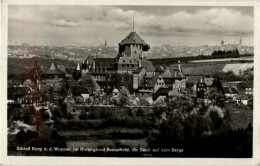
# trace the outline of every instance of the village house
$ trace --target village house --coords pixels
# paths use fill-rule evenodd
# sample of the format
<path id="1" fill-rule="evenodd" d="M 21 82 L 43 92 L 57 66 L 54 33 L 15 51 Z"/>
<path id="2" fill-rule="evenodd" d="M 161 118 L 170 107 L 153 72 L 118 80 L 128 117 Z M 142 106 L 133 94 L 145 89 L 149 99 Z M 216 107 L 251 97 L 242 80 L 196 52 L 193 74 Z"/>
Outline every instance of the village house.
<path id="1" fill-rule="evenodd" d="M 232 82 L 227 82 L 223 84 L 223 87 L 231 87 L 236 89 L 237 90 L 237 94 L 244 95 L 253 95 L 253 82 L 248 81 L 244 82 L 246 81 L 230 81 Z"/>
<path id="2" fill-rule="evenodd" d="M 47 70 L 42 71 L 41 76 L 41 88 L 44 92 L 48 91 L 53 87 L 55 83 L 60 85 L 63 86 L 66 77 L 64 73 L 58 68 L 54 61 L 53 60 L 50 66 Z"/>
<path id="3" fill-rule="evenodd" d="M 41 105 L 41 96 L 37 93 L 32 88 L 26 87 L 8 87 L 8 103 L 13 104 L 19 104 L 23 107 L 37 106 Z"/>
<path id="4" fill-rule="evenodd" d="M 244 90 L 245 94 L 246 95 L 253 95 L 253 82 L 243 82 L 241 83 L 244 88 L 245 92 Z"/>

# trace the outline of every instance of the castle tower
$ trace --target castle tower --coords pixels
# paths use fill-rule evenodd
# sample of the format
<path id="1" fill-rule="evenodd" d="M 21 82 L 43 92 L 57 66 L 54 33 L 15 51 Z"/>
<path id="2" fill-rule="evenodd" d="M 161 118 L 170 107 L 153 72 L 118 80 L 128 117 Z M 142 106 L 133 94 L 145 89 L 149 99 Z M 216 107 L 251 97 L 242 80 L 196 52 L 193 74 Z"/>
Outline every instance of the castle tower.
<path id="1" fill-rule="evenodd" d="M 105 43 L 104 45 L 106 48 L 107 44 L 106 40 L 105 38 Z"/>
<path id="2" fill-rule="evenodd" d="M 124 55 L 128 57 L 130 57 L 134 59 L 135 61 L 139 61 L 141 59 L 143 51 L 147 51 L 150 49 L 150 45 L 146 43 L 145 42 L 135 31 L 134 26 L 134 19 L 133 21 L 133 27 L 132 32 L 125 37 L 119 44 L 119 55 L 117 56 L 121 57 Z"/>
<path id="3" fill-rule="evenodd" d="M 240 38 L 239 45 L 241 48 L 242 44 L 242 39 Z"/>
<path id="4" fill-rule="evenodd" d="M 77 80 L 81 78 L 81 68 L 79 62 L 78 63 L 75 69 L 74 68 L 73 77 L 76 81 Z"/>

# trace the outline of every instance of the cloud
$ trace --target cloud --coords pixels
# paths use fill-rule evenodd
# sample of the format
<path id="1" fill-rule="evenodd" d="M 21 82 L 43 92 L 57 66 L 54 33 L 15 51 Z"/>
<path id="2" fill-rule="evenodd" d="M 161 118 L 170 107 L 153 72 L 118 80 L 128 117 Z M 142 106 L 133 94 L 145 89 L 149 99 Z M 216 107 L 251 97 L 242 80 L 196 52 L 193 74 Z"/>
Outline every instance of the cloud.
<path id="1" fill-rule="evenodd" d="M 81 25 L 78 23 L 73 21 L 69 21 L 64 19 L 59 19 L 55 20 L 51 20 L 51 22 L 47 23 L 50 25 L 56 27 L 78 27 Z"/>
<path id="2" fill-rule="evenodd" d="M 226 9 L 215 8 L 208 10 L 201 10 L 194 13 L 182 12 L 175 13 L 171 15 L 163 17 L 154 16 L 152 17 L 147 17 L 144 22 L 140 22 L 141 24 L 142 33 L 148 35 L 165 35 L 163 34 L 173 35 L 181 33 L 198 34 L 198 35 L 205 34 L 228 35 L 234 35 L 253 34 L 253 18 L 248 15 L 243 15 L 239 12 Z"/>
<path id="3" fill-rule="evenodd" d="M 110 38 L 115 43 L 121 40 L 132 28 L 133 16 L 135 20 L 135 29 L 144 39 L 148 37 L 150 39 L 155 36 L 160 41 L 167 37 L 179 37 L 178 39 L 184 38 L 190 36 L 197 36 L 197 40 L 200 40 L 200 36 L 206 35 L 217 36 L 253 36 L 254 29 L 253 28 L 254 21 L 253 14 L 250 14 L 249 9 L 243 10 L 243 8 L 229 7 L 167 7 L 167 13 L 164 7 L 140 7 L 102 6 L 9 6 L 9 34 L 10 40 L 15 40 L 25 38 L 30 40 L 35 40 L 35 36 L 39 36 L 39 41 L 51 41 L 54 43 L 61 43 L 70 38 L 71 42 L 90 43 L 97 43 L 104 38 Z M 53 36 L 55 33 L 55 39 Z"/>

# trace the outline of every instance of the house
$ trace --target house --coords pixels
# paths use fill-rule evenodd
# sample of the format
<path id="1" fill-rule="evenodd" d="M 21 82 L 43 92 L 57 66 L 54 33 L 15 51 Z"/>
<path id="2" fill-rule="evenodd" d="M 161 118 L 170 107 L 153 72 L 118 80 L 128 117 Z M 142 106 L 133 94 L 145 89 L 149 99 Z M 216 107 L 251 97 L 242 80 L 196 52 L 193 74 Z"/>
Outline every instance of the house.
<path id="1" fill-rule="evenodd" d="M 159 74 L 163 74 L 165 69 L 164 68 L 163 66 L 156 66 L 155 68 L 155 72 L 158 72 Z"/>
<path id="2" fill-rule="evenodd" d="M 210 77 L 202 77 L 201 79 L 200 77 L 200 81 L 199 81 L 196 86 L 197 90 L 196 89 L 197 98 L 205 98 L 205 95 L 206 91 L 207 91 L 213 87 L 214 78 Z"/>
<path id="3" fill-rule="evenodd" d="M 173 66 L 167 67 L 162 75 L 164 81 L 167 87 L 174 89 L 172 90 L 176 89 L 180 90 L 186 88 L 186 78 L 182 71 L 180 61 L 178 62 L 178 66 Z"/>
<path id="4" fill-rule="evenodd" d="M 162 75 L 157 74 L 158 76 L 157 80 L 156 77 L 154 78 L 156 79 L 155 82 L 156 80 L 153 90 L 154 88 L 154 93 L 159 89 L 161 88 L 159 87 L 166 87 L 165 83 L 163 79 Z"/>
<path id="5" fill-rule="evenodd" d="M 39 94 L 34 90 L 28 87 L 8 87 L 8 102 L 11 103 L 17 104 L 21 104 L 22 107 L 37 106 L 41 104 L 41 99 L 42 101 L 40 94 Z"/>
<path id="6" fill-rule="evenodd" d="M 41 84 L 42 84 L 41 86 L 43 91 L 45 92 L 50 91 L 53 87 L 55 83 L 63 84 L 63 82 L 66 77 L 65 73 L 62 72 L 57 66 L 53 60 L 49 68 L 41 73 Z"/>
<path id="7" fill-rule="evenodd" d="M 73 96 L 73 97 L 77 97 L 75 99 L 77 98 L 77 101 L 75 102 L 85 102 L 90 96 L 90 92 L 88 88 L 89 87 L 83 86 L 73 86 L 75 87 L 71 87 L 70 89 Z"/>
<path id="8" fill-rule="evenodd" d="M 237 95 L 236 98 L 237 104 L 249 105 L 248 104 L 248 100 L 249 100 L 248 96 L 244 95 Z"/>
<path id="9" fill-rule="evenodd" d="M 232 87 L 223 87 L 223 89 L 224 93 L 227 98 L 232 98 L 236 96 L 237 96 L 238 93 L 236 89 Z"/>
<path id="10" fill-rule="evenodd" d="M 247 81 L 248 82 L 240 81 L 230 81 L 232 82 L 227 82 L 223 84 L 223 87 L 231 87 L 236 89 L 238 94 L 242 95 L 246 94 L 244 95 L 253 95 L 253 82 Z"/>
<path id="11" fill-rule="evenodd" d="M 155 93 L 154 92 L 152 96 L 153 100 L 154 101 L 158 101 L 156 100 L 161 99 L 168 98 L 169 97 L 169 93 L 171 90 L 172 89 L 166 86 L 161 86 Z"/>
<path id="12" fill-rule="evenodd" d="M 247 95 L 253 95 L 253 82 L 243 82 L 241 83 L 244 89 L 245 94 L 244 92 L 244 94 Z"/>
<path id="13" fill-rule="evenodd" d="M 113 99 L 114 98 L 118 98 L 119 96 L 119 90 L 115 88 L 114 88 L 112 92 Z"/>
<path id="14" fill-rule="evenodd" d="M 242 86 L 242 81 L 231 81 L 229 82 L 225 82 L 223 85 L 223 87 L 231 87 L 236 89 L 237 90 L 238 94 L 245 94 L 245 89 L 243 85 Z"/>
<path id="15" fill-rule="evenodd" d="M 22 87 L 23 86 L 21 81 L 18 80 L 8 79 L 8 87 Z"/>
<path id="16" fill-rule="evenodd" d="M 33 88 L 34 86 L 34 84 L 31 79 L 26 79 L 23 84 L 23 86 L 28 87 L 29 87 Z"/>

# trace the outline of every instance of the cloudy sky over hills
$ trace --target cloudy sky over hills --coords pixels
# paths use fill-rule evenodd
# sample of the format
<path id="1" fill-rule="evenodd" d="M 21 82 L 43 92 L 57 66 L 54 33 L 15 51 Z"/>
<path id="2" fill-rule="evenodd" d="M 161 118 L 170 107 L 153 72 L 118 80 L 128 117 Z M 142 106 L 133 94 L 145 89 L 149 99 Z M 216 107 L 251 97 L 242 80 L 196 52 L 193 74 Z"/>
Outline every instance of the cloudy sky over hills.
<path id="1" fill-rule="evenodd" d="M 133 20 L 133 16 L 135 21 L 135 31 L 148 43 L 152 46 L 158 46 L 166 44 L 173 45 L 219 45 L 222 39 L 227 43 L 238 44 L 240 37 L 243 41 L 243 45 L 253 45 L 254 22 L 253 7 L 176 7 L 170 6 L 166 7 L 150 6 L 22 6 L 9 6 L 8 32 L 9 44 L 26 42 L 32 45 L 54 45 L 63 46 L 68 45 L 95 46 L 104 44 L 105 38 L 109 46 L 115 46 L 132 30 Z"/>

